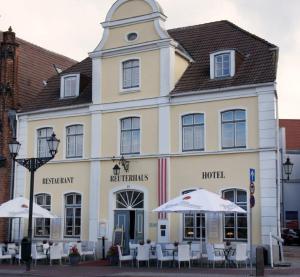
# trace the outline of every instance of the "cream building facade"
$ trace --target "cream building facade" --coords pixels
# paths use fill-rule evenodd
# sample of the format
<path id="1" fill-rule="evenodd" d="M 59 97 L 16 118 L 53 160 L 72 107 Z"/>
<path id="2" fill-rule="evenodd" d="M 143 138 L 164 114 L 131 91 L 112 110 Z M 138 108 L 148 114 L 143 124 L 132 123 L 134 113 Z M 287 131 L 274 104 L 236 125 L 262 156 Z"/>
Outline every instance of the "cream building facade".
<path id="1" fill-rule="evenodd" d="M 104 30 L 101 42 L 87 59 L 50 79 L 39 99 L 32 103 L 32 107 L 18 113 L 18 140 L 22 145 L 19 157 L 40 156 L 45 155 L 45 140 L 53 130 L 61 141 L 59 151 L 54 160 L 36 172 L 35 185 L 36 201 L 58 215 L 59 219 L 51 220 L 36 220 L 34 229 L 35 237 L 57 240 L 87 240 L 96 241 L 104 235 L 111 244 L 115 227 L 123 227 L 125 247 L 131 239 L 135 241 L 150 239 L 158 242 L 200 240 L 200 232 L 207 241 L 249 241 L 249 216 L 235 215 L 158 215 L 151 210 L 170 199 L 196 188 L 205 188 L 233 201 L 249 211 L 249 168 L 256 169 L 255 192 L 256 203 L 253 212 L 253 244 L 268 244 L 270 231 L 275 234 L 279 233 L 277 170 L 277 112 L 276 79 L 277 47 L 241 29 L 230 22 L 222 21 L 170 30 L 165 30 L 166 15 L 155 0 L 118 0 L 112 6 L 102 24 Z M 29 176 L 22 167 L 16 166 L 16 195 L 28 195 Z M 120 161 L 122 156 L 130 163 L 127 172 Z M 119 175 L 113 173 L 113 166 L 119 165 Z"/>

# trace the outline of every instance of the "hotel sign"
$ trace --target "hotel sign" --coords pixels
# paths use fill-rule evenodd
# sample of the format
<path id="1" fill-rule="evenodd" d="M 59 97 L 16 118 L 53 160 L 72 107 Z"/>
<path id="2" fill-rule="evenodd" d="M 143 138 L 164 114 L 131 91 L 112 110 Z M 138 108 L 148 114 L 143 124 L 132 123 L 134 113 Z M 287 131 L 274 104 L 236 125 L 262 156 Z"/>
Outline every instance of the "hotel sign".
<path id="1" fill-rule="evenodd" d="M 137 174 L 129 175 L 125 174 L 127 175 L 111 175 L 110 177 L 110 181 L 113 182 L 145 182 L 149 180 L 149 178 L 148 174 Z"/>
<path id="2" fill-rule="evenodd" d="M 74 181 L 74 177 L 47 177 L 42 179 L 42 184 L 47 184 L 45 185 L 52 184 L 72 184 Z"/>
<path id="3" fill-rule="evenodd" d="M 224 179 L 225 177 L 225 175 L 223 171 L 205 171 L 207 172 L 202 172 L 202 179 Z"/>

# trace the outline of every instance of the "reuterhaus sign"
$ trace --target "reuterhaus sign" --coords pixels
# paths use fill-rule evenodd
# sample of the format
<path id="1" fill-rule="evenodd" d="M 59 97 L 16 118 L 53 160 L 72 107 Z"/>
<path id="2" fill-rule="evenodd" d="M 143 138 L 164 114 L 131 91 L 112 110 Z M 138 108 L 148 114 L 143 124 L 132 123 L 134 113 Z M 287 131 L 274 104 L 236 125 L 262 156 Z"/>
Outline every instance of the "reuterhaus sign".
<path id="1" fill-rule="evenodd" d="M 133 174 L 131 175 L 111 175 L 110 177 L 110 181 L 113 182 L 144 182 L 149 180 L 149 178 L 148 174 Z"/>

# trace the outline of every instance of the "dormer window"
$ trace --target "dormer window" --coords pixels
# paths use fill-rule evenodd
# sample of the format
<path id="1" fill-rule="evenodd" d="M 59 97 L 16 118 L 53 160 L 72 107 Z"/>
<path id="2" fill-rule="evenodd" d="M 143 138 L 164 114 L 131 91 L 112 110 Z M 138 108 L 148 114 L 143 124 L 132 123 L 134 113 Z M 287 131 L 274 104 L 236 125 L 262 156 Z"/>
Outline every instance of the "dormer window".
<path id="1" fill-rule="evenodd" d="M 79 88 L 80 74 L 68 74 L 70 75 L 65 75 L 61 77 L 61 98 L 66 98 L 77 97 L 79 94 Z"/>
<path id="2" fill-rule="evenodd" d="M 235 51 L 233 50 L 230 50 L 226 51 L 221 51 L 215 52 L 210 54 L 210 75 L 211 79 L 224 78 L 229 77 L 233 77 L 235 73 Z"/>

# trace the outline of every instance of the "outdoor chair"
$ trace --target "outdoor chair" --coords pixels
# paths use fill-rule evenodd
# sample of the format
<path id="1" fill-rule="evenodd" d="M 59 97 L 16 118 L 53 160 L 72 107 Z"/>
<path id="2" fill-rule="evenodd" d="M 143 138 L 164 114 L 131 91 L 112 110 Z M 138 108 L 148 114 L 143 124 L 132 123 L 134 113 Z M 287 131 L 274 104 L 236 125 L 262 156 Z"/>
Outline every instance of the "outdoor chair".
<path id="1" fill-rule="evenodd" d="M 11 256 L 14 257 L 16 255 L 17 251 L 17 247 L 15 243 L 8 243 L 7 246 L 7 254 L 13 255 Z"/>
<path id="2" fill-rule="evenodd" d="M 201 248 L 201 244 L 197 243 L 193 243 L 191 244 L 190 253 L 190 258 L 192 262 L 195 261 L 199 262 L 200 260 L 201 262 L 202 253 Z"/>
<path id="3" fill-rule="evenodd" d="M 130 255 L 131 255 L 135 258 L 137 250 L 138 244 L 132 243 L 130 240 L 129 243 L 129 247 Z"/>
<path id="4" fill-rule="evenodd" d="M 121 263 L 125 261 L 131 261 L 133 267 L 133 256 L 131 255 L 124 255 L 123 257 L 122 253 L 121 248 L 118 244 L 117 246 L 119 257 L 119 265 L 121 268 Z"/>
<path id="5" fill-rule="evenodd" d="M 153 260 L 157 260 L 156 245 L 156 243 L 154 242 L 152 242 L 148 245 L 150 245 L 149 256 L 150 261 Z"/>
<path id="6" fill-rule="evenodd" d="M 84 242 L 83 242 L 81 246 L 82 246 L 82 254 L 81 252 L 83 259 L 84 261 L 86 258 L 86 256 L 92 256 L 95 261 L 96 259 L 96 255 L 95 242 L 91 241 L 86 241 Z"/>
<path id="7" fill-rule="evenodd" d="M 173 261 L 173 255 L 168 255 L 164 256 L 162 250 L 161 246 L 162 245 L 158 244 L 156 246 L 157 263 L 157 268 L 159 265 L 159 261 L 160 263 L 160 268 L 162 268 L 162 263 L 166 261 Z"/>
<path id="8" fill-rule="evenodd" d="M 62 262 L 61 263 L 62 258 L 62 250 L 61 246 L 57 243 L 56 243 L 54 244 L 50 247 L 50 255 L 49 257 L 50 261 L 50 265 L 52 265 L 52 261 L 54 260 L 58 260 L 61 266 Z"/>
<path id="9" fill-rule="evenodd" d="M 236 247 L 234 255 L 228 257 L 229 261 L 233 262 L 235 263 L 237 268 L 239 267 L 239 263 L 240 263 L 244 262 L 247 269 L 248 256 L 247 255 L 247 244 L 243 243 L 239 243 L 235 245 L 237 246 Z"/>
<path id="10" fill-rule="evenodd" d="M 37 260 L 45 260 L 47 259 L 47 255 L 42 252 L 42 253 L 37 251 L 37 246 L 36 244 L 32 244 L 31 251 L 32 259 L 34 262 L 35 267 L 37 263 Z"/>
<path id="11" fill-rule="evenodd" d="M 189 268 L 191 267 L 190 250 L 190 246 L 186 244 L 182 245 L 178 245 L 178 255 L 174 257 L 174 261 L 175 259 L 178 263 L 178 266 L 180 270 L 180 266 L 181 262 L 188 262 L 189 264 Z"/>
<path id="12" fill-rule="evenodd" d="M 207 244 L 206 244 L 208 260 L 208 264 L 213 264 L 213 268 L 215 267 L 215 263 L 222 263 L 226 264 L 225 256 L 224 255 L 224 251 L 223 253 L 219 250 L 215 250 L 213 245 L 209 243 Z"/>
<path id="13" fill-rule="evenodd" d="M 21 242 L 18 248 L 18 252 L 15 256 L 16 261 L 17 259 L 19 266 L 21 263 Z"/>
<path id="14" fill-rule="evenodd" d="M 149 263 L 150 253 L 149 254 L 150 249 L 150 245 L 138 245 L 137 252 L 136 261 L 137 259 L 137 265 L 139 269 L 139 263 L 142 261 L 144 261 L 148 263 L 148 267 L 149 267 Z"/>
<path id="15" fill-rule="evenodd" d="M 3 253 L 3 249 L 1 245 L 0 248 L 0 260 L 2 264 L 2 260 L 10 260 L 10 264 L 12 261 L 12 255 L 10 254 L 5 254 Z"/>

